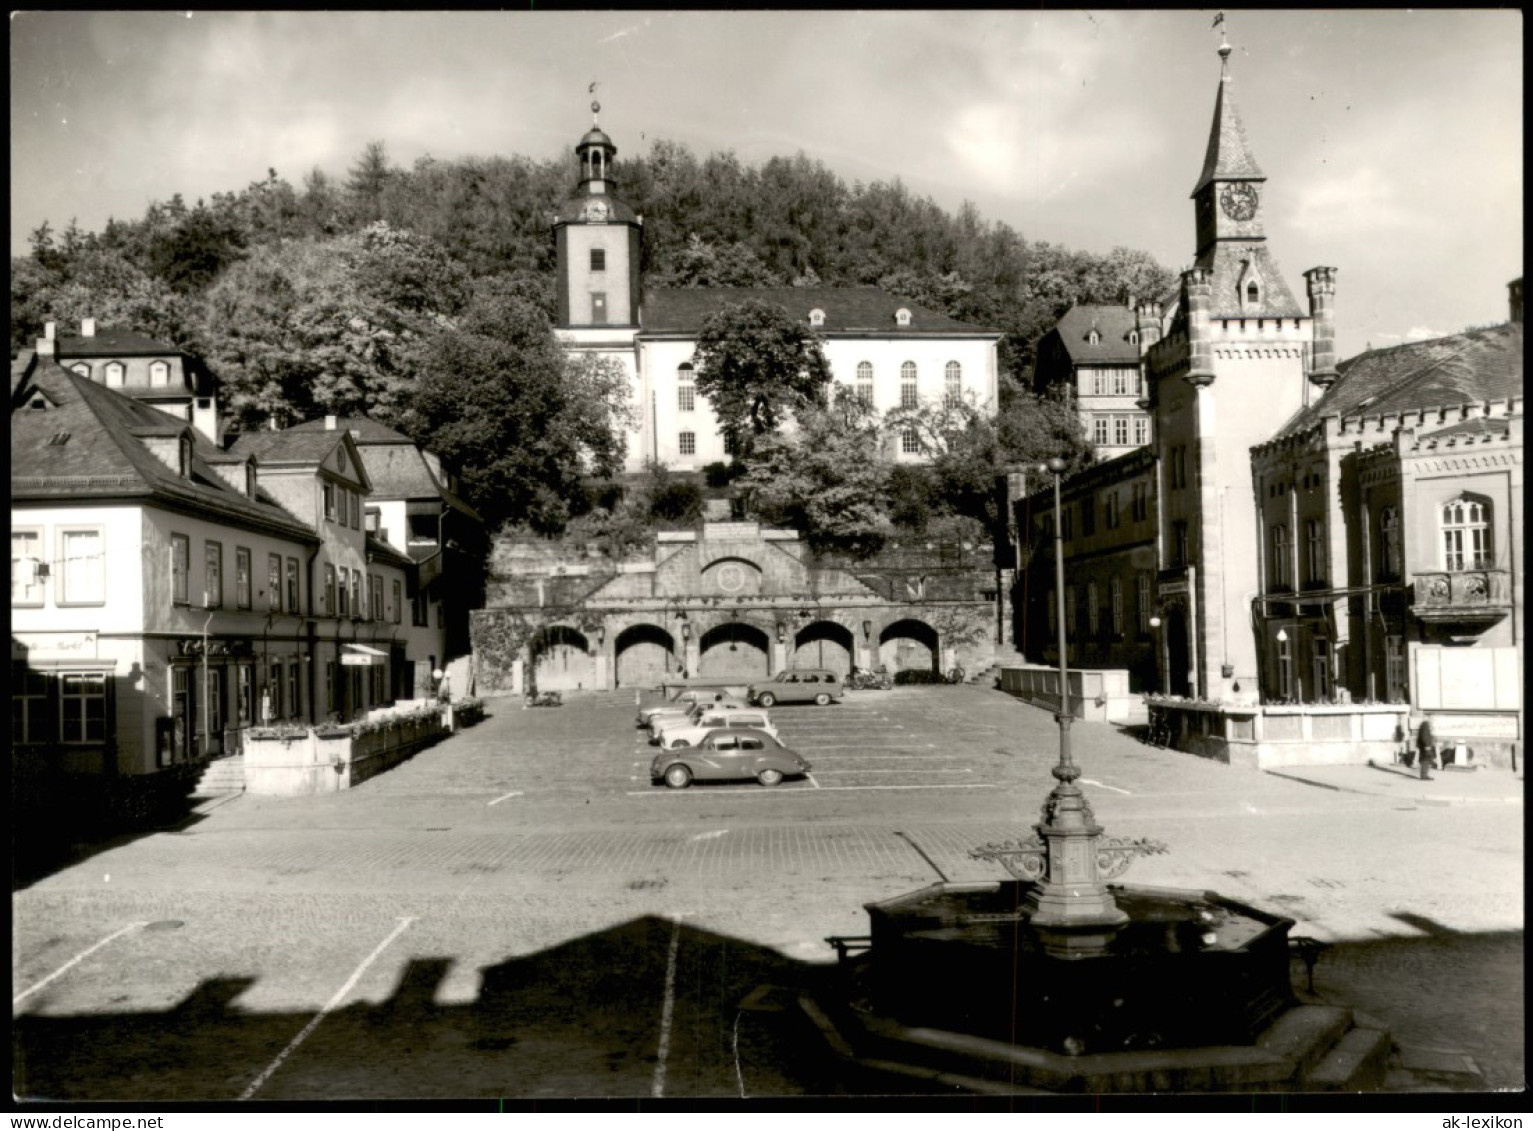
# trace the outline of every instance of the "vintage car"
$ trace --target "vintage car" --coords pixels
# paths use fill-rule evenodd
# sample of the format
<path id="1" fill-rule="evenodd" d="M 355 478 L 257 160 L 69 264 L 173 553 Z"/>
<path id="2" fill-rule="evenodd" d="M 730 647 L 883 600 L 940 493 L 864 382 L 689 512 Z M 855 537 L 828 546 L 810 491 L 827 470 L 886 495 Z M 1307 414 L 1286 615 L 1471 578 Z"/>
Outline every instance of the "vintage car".
<path id="1" fill-rule="evenodd" d="M 777 738 L 779 733 L 765 710 L 751 708 L 725 711 L 710 710 L 693 725 L 668 728 L 660 734 L 660 746 L 667 750 L 681 748 L 696 744 L 705 736 L 718 727 L 733 729 L 756 729 Z"/>
<path id="2" fill-rule="evenodd" d="M 750 684 L 747 695 L 751 703 L 766 709 L 780 703 L 814 703 L 822 706 L 842 699 L 844 694 L 844 681 L 836 671 L 829 669 L 792 669 L 781 672 L 771 680 Z"/>
<path id="3" fill-rule="evenodd" d="M 694 780 L 754 779 L 764 786 L 776 786 L 787 776 L 808 775 L 811 765 L 797 753 L 781 744 L 772 735 L 760 730 L 720 728 L 709 732 L 695 745 L 657 755 L 651 763 L 651 781 L 677 789 L 685 788 Z"/>
<path id="4" fill-rule="evenodd" d="M 674 699 L 640 708 L 637 715 L 637 727 L 648 729 L 656 717 L 684 716 L 700 704 L 712 704 L 716 702 L 735 702 L 745 706 L 744 701 L 735 696 L 731 696 L 714 688 L 692 688 L 681 691 Z"/>
<path id="5" fill-rule="evenodd" d="M 697 725 L 705 715 L 719 715 L 739 710 L 760 711 L 737 699 L 727 699 L 709 703 L 700 703 L 695 705 L 684 714 L 676 715 L 661 715 L 654 718 L 650 725 L 650 742 L 659 742 L 666 730 Z"/>

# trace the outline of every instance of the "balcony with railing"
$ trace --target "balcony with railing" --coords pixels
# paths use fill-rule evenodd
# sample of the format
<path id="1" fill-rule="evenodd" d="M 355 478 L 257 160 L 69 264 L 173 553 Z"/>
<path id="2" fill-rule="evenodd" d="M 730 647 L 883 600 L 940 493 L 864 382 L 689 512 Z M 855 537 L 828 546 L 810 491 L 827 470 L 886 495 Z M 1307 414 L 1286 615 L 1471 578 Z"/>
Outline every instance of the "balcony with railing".
<path id="1" fill-rule="evenodd" d="M 1470 568 L 1461 570 L 1420 572 L 1413 575 L 1413 614 L 1423 620 L 1438 623 L 1494 623 L 1509 615 L 1512 609 L 1511 571 L 1494 568 Z"/>

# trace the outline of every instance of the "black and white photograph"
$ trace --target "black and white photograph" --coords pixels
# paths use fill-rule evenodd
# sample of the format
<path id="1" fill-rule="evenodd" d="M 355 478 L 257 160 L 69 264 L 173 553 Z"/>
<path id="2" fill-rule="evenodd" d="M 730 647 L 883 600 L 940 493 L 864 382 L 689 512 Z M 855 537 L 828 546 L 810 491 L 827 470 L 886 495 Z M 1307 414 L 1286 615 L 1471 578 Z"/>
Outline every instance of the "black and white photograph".
<path id="1" fill-rule="evenodd" d="M 10 17 L 12 1105 L 22 1116 L 132 1111 L 135 1127 L 175 1127 L 177 1113 L 472 1113 L 901 1112 L 1285 1115 L 1479 1117 L 1513 1128 L 1525 1102 L 1523 416 L 1523 12 L 1513 9 L 1207 10 L 13 11 Z"/>

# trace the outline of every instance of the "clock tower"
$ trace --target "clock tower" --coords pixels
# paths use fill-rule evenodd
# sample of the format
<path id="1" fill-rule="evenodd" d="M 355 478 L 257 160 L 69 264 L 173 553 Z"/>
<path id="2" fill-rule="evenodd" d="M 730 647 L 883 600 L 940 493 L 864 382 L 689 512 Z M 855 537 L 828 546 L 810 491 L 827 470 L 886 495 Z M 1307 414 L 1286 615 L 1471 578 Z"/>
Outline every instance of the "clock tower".
<path id="1" fill-rule="evenodd" d="M 637 327 L 639 316 L 639 274 L 642 219 L 613 192 L 612 165 L 617 149 L 595 120 L 600 104 L 592 102 L 593 126 L 575 146 L 581 174 L 575 191 L 554 216 L 557 269 L 557 324 L 561 328 Z"/>

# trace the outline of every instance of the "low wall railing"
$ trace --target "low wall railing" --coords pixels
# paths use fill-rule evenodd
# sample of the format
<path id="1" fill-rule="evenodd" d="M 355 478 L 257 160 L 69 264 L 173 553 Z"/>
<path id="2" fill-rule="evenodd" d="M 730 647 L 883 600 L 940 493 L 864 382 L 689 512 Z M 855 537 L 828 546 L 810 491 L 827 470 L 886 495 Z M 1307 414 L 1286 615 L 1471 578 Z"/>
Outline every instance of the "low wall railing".
<path id="1" fill-rule="evenodd" d="M 347 789 L 398 764 L 452 731 L 452 707 L 433 704 L 407 711 L 386 714 L 352 724 L 309 727 L 250 728 L 243 737 L 245 786 L 248 793 L 282 796 L 310 795 Z"/>

